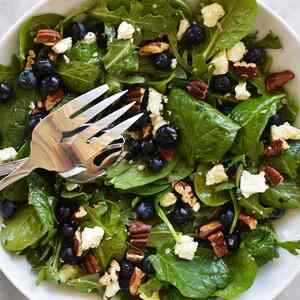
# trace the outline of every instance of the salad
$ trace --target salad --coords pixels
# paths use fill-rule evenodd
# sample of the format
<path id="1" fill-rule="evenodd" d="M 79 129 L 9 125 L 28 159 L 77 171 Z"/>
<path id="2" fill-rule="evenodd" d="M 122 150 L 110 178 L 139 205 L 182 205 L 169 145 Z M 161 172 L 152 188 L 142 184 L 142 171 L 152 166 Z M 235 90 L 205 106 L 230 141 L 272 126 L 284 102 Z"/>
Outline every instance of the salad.
<path id="1" fill-rule="evenodd" d="M 280 241 L 271 222 L 282 218 L 287 210 L 300 208 L 300 189 L 298 172 L 300 163 L 300 131 L 294 125 L 298 110 L 295 99 L 284 90 L 285 85 L 295 77 L 291 70 L 271 73 L 272 59 L 267 49 L 282 49 L 280 38 L 271 31 L 263 38 L 253 31 L 257 10 L 256 0 L 199 0 L 193 8 L 181 0 L 88 0 L 66 17 L 51 13 L 32 17 L 21 26 L 19 33 L 19 49 L 10 66 L 0 66 L 1 162 L 22 158 L 29 155 L 31 132 L 46 115 L 76 97 L 104 83 L 109 85 L 111 94 L 123 90 L 129 90 L 112 109 L 134 102 L 125 119 L 141 111 L 144 116 L 126 133 L 124 150 L 119 160 L 106 170 L 105 176 L 96 182 L 87 184 L 68 182 L 57 174 L 39 170 L 1 192 L 1 212 L 3 219 L 0 234 L 1 245 L 9 252 L 26 257 L 37 277 L 37 285 L 45 281 L 72 288 L 84 293 L 97 293 L 102 300 L 110 298 L 156 300 L 235 298 L 253 285 L 259 268 L 279 257 L 279 247 L 295 255 L 300 248 L 300 241 Z"/>

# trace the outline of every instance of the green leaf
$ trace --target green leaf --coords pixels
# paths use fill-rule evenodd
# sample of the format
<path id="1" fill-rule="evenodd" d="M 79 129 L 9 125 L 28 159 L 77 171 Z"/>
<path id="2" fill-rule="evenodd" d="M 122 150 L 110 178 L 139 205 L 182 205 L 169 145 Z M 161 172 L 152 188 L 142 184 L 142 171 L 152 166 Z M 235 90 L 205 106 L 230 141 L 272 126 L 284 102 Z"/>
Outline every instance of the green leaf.
<path id="1" fill-rule="evenodd" d="M 285 95 L 279 95 L 271 96 L 267 95 L 267 96 L 260 97 L 255 99 L 251 99 L 251 101 L 246 101 L 236 106 L 232 112 L 230 116 L 233 120 L 241 126 L 241 130 L 239 132 L 236 140 L 231 150 L 236 154 L 248 154 L 251 158 L 255 160 L 260 153 L 260 138 L 265 128 L 270 117 L 275 114 L 279 107 L 282 99 Z"/>
<path id="2" fill-rule="evenodd" d="M 179 181 L 188 177 L 193 173 L 194 169 L 194 167 L 189 165 L 186 161 L 182 160 L 178 160 L 178 161 L 174 169 L 168 176 L 168 181 L 170 182 Z"/>
<path id="3" fill-rule="evenodd" d="M 202 165 L 199 165 L 194 177 L 194 186 L 196 194 L 200 201 L 209 206 L 215 207 L 220 206 L 226 203 L 230 200 L 230 198 L 227 192 L 228 191 L 224 191 L 216 192 L 214 186 L 207 186 L 206 183 L 206 175 L 209 169 L 208 165 L 200 164 Z"/>
<path id="4" fill-rule="evenodd" d="M 9 81 L 14 78 L 15 74 L 15 71 L 12 66 L 8 66 L 0 65 L 0 81 L 2 82 Z"/>
<path id="5" fill-rule="evenodd" d="M 195 99 L 181 89 L 174 89 L 170 92 L 167 110 L 171 112 L 169 119 L 179 130 L 180 136 L 181 138 L 179 148 L 179 152 L 183 158 L 187 160 L 192 165 L 200 160 L 207 161 L 211 161 L 220 160 L 230 148 L 236 136 L 239 126 L 207 103 Z"/>
<path id="6" fill-rule="evenodd" d="M 77 61 L 73 61 L 67 64 L 63 62 L 59 64 L 58 68 L 58 72 L 62 79 L 66 87 L 70 89 L 72 92 L 79 93 L 84 93 L 89 91 L 96 87 L 100 84 L 101 80 L 102 71 L 99 65 L 85 62 Z"/>
<path id="7" fill-rule="evenodd" d="M 168 228 L 166 224 L 162 223 L 162 224 L 154 226 L 151 230 L 149 238 L 147 244 L 148 247 L 159 249 L 161 248 L 166 244 L 172 243 L 173 239 Z"/>
<path id="8" fill-rule="evenodd" d="M 224 259 L 226 264 L 229 268 L 233 278 L 231 283 L 223 290 L 218 291 L 215 295 L 223 298 L 227 300 L 236 298 L 238 296 L 249 289 L 250 289 L 255 280 L 257 272 L 257 265 L 254 258 L 248 253 L 247 249 L 241 248 L 230 256 Z"/>
<path id="9" fill-rule="evenodd" d="M 79 41 L 67 52 L 67 56 L 69 57 L 71 61 L 79 61 L 89 63 L 100 63 L 103 54 L 99 48 L 98 47 L 96 43 L 89 44 L 83 41 Z"/>
<path id="10" fill-rule="evenodd" d="M 259 40 L 257 40 L 257 32 L 244 39 L 245 44 L 247 48 L 247 49 L 256 48 L 275 49 L 279 49 L 283 48 L 282 45 L 282 44 L 280 39 L 281 38 L 271 31 L 265 36 L 265 37 Z"/>
<path id="11" fill-rule="evenodd" d="M 211 296 L 219 289 L 225 288 L 228 284 L 230 280 L 230 276 L 229 271 L 224 262 L 220 259 L 217 260 L 212 258 L 196 256 L 192 261 L 181 260 L 172 255 L 166 255 L 159 254 L 150 256 L 150 259 L 156 272 L 156 276 L 159 280 L 168 282 L 178 289 L 184 297 L 199 298 L 205 298 Z"/>
<path id="12" fill-rule="evenodd" d="M 157 292 L 162 288 L 162 284 L 161 283 L 156 277 L 152 278 L 145 283 L 140 286 L 139 291 L 141 293 L 147 296 L 147 297 L 151 297 L 153 294 L 153 293 Z"/>
<path id="13" fill-rule="evenodd" d="M 88 275 L 73 279 L 66 282 L 65 285 L 83 293 L 88 293 L 95 292 L 102 293 L 104 288 L 99 282 L 99 275 L 97 274 L 91 274 L 93 275 Z"/>
<path id="14" fill-rule="evenodd" d="M 294 241 L 280 242 L 279 241 L 278 246 L 284 249 L 290 253 L 294 255 L 298 255 L 299 254 L 298 252 L 300 249 L 300 241 L 298 240 L 299 241 Z"/>
<path id="15" fill-rule="evenodd" d="M 166 190 L 171 186 L 167 183 L 162 185 L 163 184 L 156 184 L 156 182 L 146 185 L 128 190 L 126 191 L 129 193 L 130 193 L 141 196 L 149 196 L 157 194 Z"/>
<path id="16" fill-rule="evenodd" d="M 39 218 L 34 208 L 30 206 L 28 206 L 19 211 L 14 217 L 6 222 L 6 227 L 1 230 L 0 234 L 0 238 L 3 246 L 6 250 L 16 252 L 21 251 L 35 244 L 45 235 L 46 231 L 44 227 L 39 220 Z"/>

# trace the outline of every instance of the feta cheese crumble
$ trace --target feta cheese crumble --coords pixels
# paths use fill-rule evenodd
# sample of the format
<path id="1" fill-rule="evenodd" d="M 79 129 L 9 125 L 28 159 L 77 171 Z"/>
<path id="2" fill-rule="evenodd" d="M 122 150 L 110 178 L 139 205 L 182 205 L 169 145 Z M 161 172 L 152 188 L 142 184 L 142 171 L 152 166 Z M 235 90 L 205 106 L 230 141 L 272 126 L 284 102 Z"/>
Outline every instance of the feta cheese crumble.
<path id="1" fill-rule="evenodd" d="M 177 40 L 180 41 L 183 37 L 185 33 L 190 26 L 190 24 L 188 20 L 186 19 L 182 19 L 180 22 L 179 28 L 177 34 Z"/>
<path id="2" fill-rule="evenodd" d="M 174 69 L 172 70 L 176 69 L 176 68 L 178 64 L 176 57 L 175 59 L 174 57 L 171 61 L 171 69 Z"/>
<path id="3" fill-rule="evenodd" d="M 92 44 L 96 42 L 97 40 L 96 34 L 92 32 L 88 32 L 84 37 L 84 42 L 87 44 Z"/>
<path id="4" fill-rule="evenodd" d="M 193 260 L 196 250 L 197 252 L 198 242 L 195 242 L 193 238 L 189 236 L 180 234 L 177 241 L 176 240 L 175 250 L 175 254 L 180 258 L 187 260 Z"/>
<path id="5" fill-rule="evenodd" d="M 242 194 L 245 198 L 249 198 L 252 195 L 258 193 L 263 193 L 269 188 L 266 182 L 265 176 L 265 172 L 261 172 L 258 174 L 254 175 L 247 171 L 243 171 L 240 181 L 240 189 Z"/>
<path id="6" fill-rule="evenodd" d="M 247 83 L 245 82 L 240 82 L 235 88 L 235 98 L 242 101 L 247 100 L 251 97 L 251 93 L 247 90 Z"/>
<path id="7" fill-rule="evenodd" d="M 271 137 L 273 141 L 276 140 L 280 139 L 285 142 L 285 141 L 290 140 L 300 140 L 300 129 L 297 128 L 289 124 L 289 122 L 285 122 L 285 123 L 279 126 L 273 125 L 271 128 Z"/>
<path id="8" fill-rule="evenodd" d="M 127 40 L 132 38 L 134 33 L 135 33 L 135 29 L 134 26 L 129 23 L 128 23 L 125 21 L 124 21 L 119 25 L 118 29 L 118 33 L 117 38 L 119 40 Z"/>
<path id="9" fill-rule="evenodd" d="M 17 155 L 17 151 L 12 147 L 8 147 L 8 148 L 1 149 L 0 152 L 0 162 L 2 163 L 14 160 L 15 159 Z"/>
<path id="10" fill-rule="evenodd" d="M 93 228 L 91 228 L 85 227 L 81 234 L 81 240 L 82 238 L 81 247 L 82 251 L 85 251 L 89 249 L 97 248 L 100 244 L 102 240 L 104 235 L 104 231 L 101 227 L 97 226 Z"/>
<path id="11" fill-rule="evenodd" d="M 57 54 L 63 54 L 72 48 L 72 38 L 70 37 L 68 37 L 61 40 L 52 47 L 52 50 Z"/>
<path id="12" fill-rule="evenodd" d="M 211 169 L 207 172 L 206 179 L 206 184 L 207 186 L 216 184 L 220 183 L 225 182 L 228 180 L 228 177 L 222 164 L 218 164 L 220 165 L 216 165 Z"/>
<path id="13" fill-rule="evenodd" d="M 247 52 L 247 50 L 245 44 L 242 42 L 238 42 L 236 45 L 229 50 L 228 50 L 227 54 L 228 60 L 235 63 L 236 62 L 238 62 L 242 60 L 244 56 Z"/>
<path id="14" fill-rule="evenodd" d="M 83 206 L 80 206 L 79 210 L 76 212 L 75 212 L 74 216 L 76 219 L 80 219 L 85 217 L 88 213 L 87 212 Z"/>
<path id="15" fill-rule="evenodd" d="M 173 205 L 177 202 L 177 198 L 175 194 L 171 192 L 167 192 L 169 193 L 164 194 L 160 200 L 160 205 L 163 207 L 169 207 Z"/>
<path id="16" fill-rule="evenodd" d="M 226 51 L 223 51 L 221 52 L 213 58 L 211 62 L 214 67 L 213 75 L 222 75 L 226 74 L 229 70 L 229 63 L 227 57 Z"/>
<path id="17" fill-rule="evenodd" d="M 156 115 L 160 115 L 160 114 L 163 109 L 163 95 L 152 88 L 150 88 L 149 91 L 148 103 L 147 110 L 153 114 Z"/>
<path id="18" fill-rule="evenodd" d="M 214 3 L 203 7 L 203 9 L 201 11 L 204 21 L 204 25 L 207 27 L 214 27 L 217 25 L 219 20 L 224 16 L 225 16 L 225 12 L 223 8 L 220 4 L 216 3 Z"/>

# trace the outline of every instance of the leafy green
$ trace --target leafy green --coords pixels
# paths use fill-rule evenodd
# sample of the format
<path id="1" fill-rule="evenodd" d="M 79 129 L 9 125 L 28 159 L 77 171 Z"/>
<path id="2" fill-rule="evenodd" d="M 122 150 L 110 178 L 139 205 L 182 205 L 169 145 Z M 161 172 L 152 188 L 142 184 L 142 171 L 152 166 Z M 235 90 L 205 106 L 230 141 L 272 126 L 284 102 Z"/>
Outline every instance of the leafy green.
<path id="1" fill-rule="evenodd" d="M 255 48 L 277 49 L 281 49 L 282 48 L 282 44 L 279 36 L 278 36 L 271 31 L 265 36 L 265 37 L 259 40 L 257 38 L 257 32 L 254 32 L 256 33 L 250 35 L 244 39 L 245 44 L 248 49 Z"/>
<path id="2" fill-rule="evenodd" d="M 298 252 L 300 249 L 300 242 L 299 240 L 297 241 L 292 241 L 282 242 L 278 242 L 278 246 L 284 249 L 294 255 L 298 255 L 299 254 Z"/>
<path id="3" fill-rule="evenodd" d="M 285 95 L 279 95 L 271 96 L 267 95 L 255 99 L 251 99 L 251 101 L 246 101 L 236 106 L 232 112 L 230 116 L 233 120 L 241 126 L 241 130 L 239 132 L 235 142 L 232 148 L 232 151 L 237 154 L 248 154 L 251 158 L 255 160 L 260 153 L 260 138 L 265 128 L 270 117 L 275 114 L 279 107 L 282 99 Z"/>
<path id="4" fill-rule="evenodd" d="M 153 293 L 157 292 L 162 288 L 162 284 L 161 283 L 156 277 L 152 278 L 145 283 L 140 286 L 139 291 L 141 293 L 147 296 L 147 297 L 151 297 L 153 294 Z"/>
<path id="5" fill-rule="evenodd" d="M 12 66 L 8 66 L 0 65 L 0 81 L 2 82 L 6 82 L 14 78 L 15 72 L 15 71 Z"/>
<path id="6" fill-rule="evenodd" d="M 230 256 L 224 259 L 226 264 L 229 268 L 233 278 L 229 285 L 223 290 L 217 291 L 216 296 L 221 297 L 227 300 L 232 299 L 236 297 L 242 293 L 246 291 L 251 287 L 255 280 L 257 271 L 257 266 L 254 258 L 248 253 L 247 249 L 241 248 Z"/>
<path id="7" fill-rule="evenodd" d="M 81 41 L 79 41 L 68 51 L 67 55 L 70 59 L 72 61 L 78 61 L 90 63 L 100 63 L 103 54 L 99 48 L 98 47 L 96 43 L 93 43 L 89 44 Z"/>
<path id="8" fill-rule="evenodd" d="M 104 286 L 99 283 L 99 275 L 97 274 L 93 274 L 91 275 L 87 275 L 67 281 L 65 285 L 83 293 L 90 293 L 94 291 L 96 291 L 102 293 L 103 291 L 103 287 Z"/>
<path id="9" fill-rule="evenodd" d="M 13 219 L 6 221 L 6 227 L 1 230 L 0 235 L 1 241 L 3 246 L 6 250 L 16 252 L 21 251 L 35 244 L 45 235 L 46 231 L 44 227 L 39 220 L 39 218 L 34 208 L 30 206 L 27 206 L 16 214 Z"/>
<path id="10" fill-rule="evenodd" d="M 157 254 L 150 256 L 150 259 L 156 272 L 156 276 L 159 280 L 168 282 L 178 289 L 184 297 L 199 298 L 203 298 L 211 296 L 219 289 L 225 288 L 228 284 L 230 280 L 230 276 L 228 268 L 221 259 L 215 260 L 217 259 L 197 256 L 191 261 L 181 260 L 172 255 Z"/>
<path id="11" fill-rule="evenodd" d="M 173 239 L 167 226 L 163 222 L 162 224 L 154 226 L 151 230 L 150 235 L 148 239 L 147 246 L 150 247 L 158 249 L 160 249 L 163 245 L 171 243 L 173 240 Z"/>
<path id="12" fill-rule="evenodd" d="M 158 184 L 155 182 L 154 182 L 147 185 L 135 188 L 126 191 L 129 193 L 135 194 L 141 196 L 148 196 L 157 194 L 166 190 L 171 186 L 169 185 L 167 181 L 166 184 Z"/>
<path id="13" fill-rule="evenodd" d="M 169 182 L 179 181 L 190 176 L 194 170 L 194 167 L 189 165 L 186 161 L 182 160 L 178 160 L 178 161 L 173 171 L 169 174 L 167 179 L 168 179 Z"/>
<path id="14" fill-rule="evenodd" d="M 170 92 L 167 110 L 171 112 L 169 119 L 179 130 L 181 139 L 178 151 L 179 151 L 183 159 L 185 159 L 192 165 L 199 160 L 210 161 L 220 160 L 223 156 L 230 148 L 236 136 L 239 126 L 233 122 L 228 118 L 208 104 L 195 99 L 181 89 L 174 89 Z"/>

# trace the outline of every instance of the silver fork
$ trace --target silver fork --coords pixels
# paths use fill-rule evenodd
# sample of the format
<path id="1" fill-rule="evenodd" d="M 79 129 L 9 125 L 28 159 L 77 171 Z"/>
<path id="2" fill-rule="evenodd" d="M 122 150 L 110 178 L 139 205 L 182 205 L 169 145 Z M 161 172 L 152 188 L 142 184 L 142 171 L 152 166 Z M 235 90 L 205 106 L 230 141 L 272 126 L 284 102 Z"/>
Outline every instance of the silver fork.
<path id="1" fill-rule="evenodd" d="M 106 167 L 114 162 L 121 153 L 124 140 L 120 143 L 111 145 L 112 142 L 120 138 L 122 134 L 136 122 L 143 114 L 138 114 L 105 131 L 101 136 L 95 136 L 100 132 L 124 115 L 135 103 L 131 103 L 115 111 L 96 122 L 87 125 L 93 118 L 110 106 L 122 97 L 127 91 L 120 92 L 95 104 L 86 110 L 83 109 L 109 90 L 108 85 L 103 85 L 69 102 L 43 119 L 32 133 L 31 152 L 29 158 L 23 160 L 17 168 L 6 177 L 0 181 L 0 191 L 9 185 L 31 173 L 35 169 L 40 168 L 61 173 L 69 177 L 76 175 L 81 174 L 80 182 L 88 181 L 92 178 L 99 176 Z M 94 161 L 99 154 L 105 154 L 100 164 L 96 165 Z M 105 156 L 106 150 L 115 150 L 116 152 Z M 79 132 L 71 134 L 84 125 L 88 126 Z M 69 133 L 69 137 L 64 139 L 65 133 Z M 19 165 L 16 161 L 14 166 Z"/>

